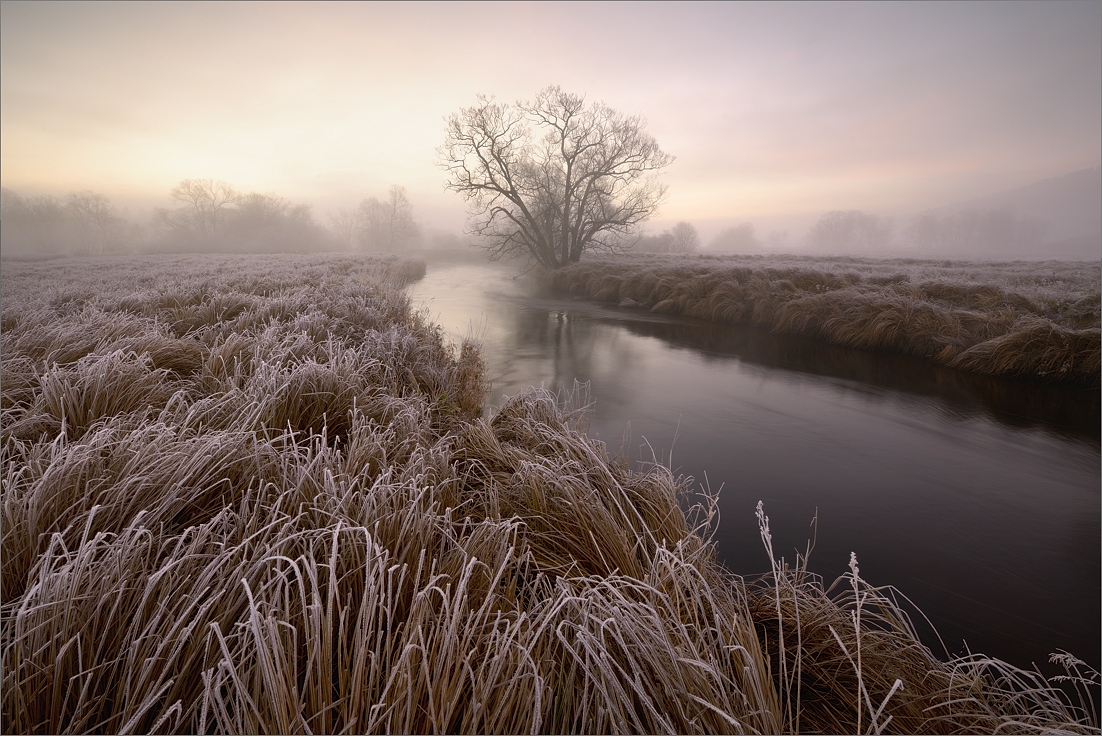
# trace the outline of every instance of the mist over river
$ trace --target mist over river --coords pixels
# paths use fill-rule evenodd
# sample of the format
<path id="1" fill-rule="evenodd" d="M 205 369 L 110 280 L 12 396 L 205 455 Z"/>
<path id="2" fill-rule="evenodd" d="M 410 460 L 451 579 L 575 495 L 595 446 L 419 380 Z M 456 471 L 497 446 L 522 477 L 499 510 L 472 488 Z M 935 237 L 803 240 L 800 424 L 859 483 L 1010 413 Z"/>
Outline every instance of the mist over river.
<path id="1" fill-rule="evenodd" d="M 1027 668 L 1034 661 L 1046 671 L 1048 653 L 1064 649 L 1099 667 L 1102 622 L 1099 391 L 1058 388 L 962 373 L 933 364 L 774 335 L 751 328 L 710 323 L 593 303 L 551 293 L 514 265 L 430 262 L 426 277 L 408 288 L 414 301 L 457 342 L 469 335 L 481 343 L 492 385 L 490 410 L 529 385 L 566 392 L 585 382 L 592 406 L 589 433 L 635 461 L 659 460 L 719 492 L 718 553 L 729 569 L 744 576 L 769 570 L 753 510 L 760 499 L 770 519 L 775 553 L 792 563 L 807 546 L 817 512 L 818 532 L 809 567 L 829 582 L 847 571 L 850 550 L 857 554 L 862 576 L 873 585 L 894 585 L 935 623 L 950 653 L 982 652 Z M 937 643 L 921 625 L 927 643 Z"/>

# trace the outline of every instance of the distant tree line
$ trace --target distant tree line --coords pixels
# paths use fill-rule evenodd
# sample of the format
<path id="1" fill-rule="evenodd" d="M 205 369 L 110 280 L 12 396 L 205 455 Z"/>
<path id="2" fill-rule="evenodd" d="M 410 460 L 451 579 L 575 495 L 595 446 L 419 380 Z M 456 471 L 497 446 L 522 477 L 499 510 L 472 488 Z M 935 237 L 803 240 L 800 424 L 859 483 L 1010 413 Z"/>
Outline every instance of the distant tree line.
<path id="1" fill-rule="evenodd" d="M 1022 219 L 1009 210 L 981 210 L 969 209 L 942 215 L 927 211 L 915 217 L 906 232 L 907 243 L 923 251 L 938 253 L 999 251 L 1012 255 L 1018 255 L 1035 250 L 1045 237 L 1047 228 L 1044 223 Z"/>
<path id="2" fill-rule="evenodd" d="M 1008 210 L 981 210 L 970 209 L 943 214 L 927 211 L 912 218 L 906 228 L 897 236 L 893 219 L 857 210 L 835 210 L 824 213 L 808 231 L 802 242 L 808 250 L 832 253 L 886 254 L 905 249 L 913 253 L 942 256 L 986 254 L 1022 255 L 1036 252 L 1046 235 L 1046 226 L 1041 223 L 1021 218 Z M 772 231 L 763 240 L 757 237 L 752 223 L 745 222 L 723 230 L 709 244 L 709 250 L 749 253 L 782 249 L 788 245 L 788 231 Z"/>
<path id="3" fill-rule="evenodd" d="M 3 188 L 0 216 L 4 252 L 40 255 L 191 251 L 280 252 L 343 249 L 400 252 L 419 246 L 420 234 L 405 188 L 392 185 L 385 200 L 369 197 L 353 210 L 339 210 L 330 217 L 330 228 L 316 222 L 310 205 L 293 202 L 275 193 L 242 192 L 223 180 L 183 179 L 168 194 L 174 206 L 155 208 L 148 224 L 133 223 L 117 210 L 106 195 L 92 191 L 73 192 L 64 196 L 40 195 L 25 197 L 11 189 Z"/>
<path id="4" fill-rule="evenodd" d="M 0 192 L 0 239 L 6 246 L 49 253 L 60 251 L 91 253 L 105 253 L 125 248 L 141 236 L 140 229 L 120 216 L 105 195 L 89 190 L 69 193 L 63 197 L 44 195 L 25 197 L 10 189 L 4 187 Z"/>
<path id="5" fill-rule="evenodd" d="M 660 233 L 644 235 L 638 238 L 631 250 L 635 252 L 654 253 L 694 253 L 700 246 L 700 238 L 696 227 L 687 221 L 680 221 L 671 228 Z"/>
<path id="6" fill-rule="evenodd" d="M 194 248 L 205 250 L 256 252 L 316 250 L 330 245 L 331 235 L 314 220 L 310 205 L 294 203 L 275 193 L 241 192 L 226 182 L 212 179 L 184 179 L 170 191 L 169 198 L 178 205 L 173 208 L 155 208 L 151 222 L 161 244 L 169 249 Z"/>
<path id="7" fill-rule="evenodd" d="M 946 256 L 976 254 L 1022 255 L 1036 251 L 1043 241 L 1046 231 L 1045 224 L 1021 218 L 1007 209 L 987 210 L 967 209 L 940 215 L 930 210 L 913 217 L 901 234 L 898 246 L 920 254 Z M 819 249 L 834 252 L 874 253 L 893 247 L 893 223 L 891 219 L 854 210 L 828 212 L 821 217 L 808 235 L 809 244 Z"/>
<path id="8" fill-rule="evenodd" d="M 174 207 L 155 208 L 148 224 L 129 221 L 104 194 L 89 190 L 71 192 L 61 197 L 50 195 L 25 196 L 5 187 L 0 198 L 0 235 L 5 253 L 62 254 L 95 254 L 144 251 L 176 251 L 283 252 L 339 249 L 399 253 L 426 247 L 441 249 L 471 246 L 488 247 L 477 236 L 462 239 L 450 233 L 425 233 L 417 222 L 405 187 L 392 185 L 384 199 L 369 196 L 352 209 L 339 209 L 329 215 L 327 228 L 316 221 L 310 205 L 293 202 L 275 193 L 242 192 L 222 180 L 184 179 L 168 192 Z M 1046 234 L 1046 224 L 1020 218 L 1009 210 L 966 210 L 940 214 L 930 210 L 913 217 L 897 237 L 893 219 L 856 210 L 836 210 L 824 213 L 801 240 L 808 250 L 832 253 L 889 254 L 904 249 L 913 253 L 941 256 L 988 254 L 1015 256 L 1036 253 Z M 693 224 L 683 220 L 663 232 L 641 234 L 630 229 L 605 243 L 608 249 L 647 253 L 694 253 L 702 247 L 700 236 Z M 719 232 L 708 245 L 709 250 L 746 253 L 781 250 L 789 246 L 788 231 L 772 231 L 760 239 L 752 223 L 744 222 Z"/>
<path id="9" fill-rule="evenodd" d="M 355 209 L 339 209 L 330 216 L 331 228 L 341 242 L 351 249 L 390 252 L 404 252 L 420 245 L 421 229 L 413 217 L 411 204 L 404 187 L 395 185 L 390 187 L 386 201 L 381 201 L 374 197 L 364 199 Z"/>

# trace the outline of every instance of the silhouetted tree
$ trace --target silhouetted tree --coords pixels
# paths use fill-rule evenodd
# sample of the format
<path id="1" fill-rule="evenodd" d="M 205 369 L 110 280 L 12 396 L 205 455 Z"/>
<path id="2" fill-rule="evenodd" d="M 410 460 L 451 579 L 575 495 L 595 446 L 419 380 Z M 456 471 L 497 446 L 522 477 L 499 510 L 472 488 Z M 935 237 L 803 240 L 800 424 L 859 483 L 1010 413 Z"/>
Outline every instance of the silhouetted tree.
<path id="1" fill-rule="evenodd" d="M 72 224 L 70 215 L 61 200 L 51 195 L 40 195 L 23 198 L 11 190 L 6 190 L 2 216 L 6 231 L 16 234 L 23 244 L 41 252 L 53 251 L 60 247 L 63 251 L 72 238 Z"/>
<path id="2" fill-rule="evenodd" d="M 358 208 L 358 239 L 361 245 L 367 249 L 393 252 L 408 249 L 418 235 L 418 228 L 412 214 L 412 208 L 404 187 L 395 184 L 389 190 L 386 202 L 373 198 L 365 199 Z"/>
<path id="3" fill-rule="evenodd" d="M 13 190 L 4 188 L 0 202 L 0 215 L 3 230 L 2 235 L 5 251 L 12 252 L 61 253 L 72 254 L 77 252 L 96 253 L 128 247 L 142 236 L 142 228 L 118 215 L 106 195 L 88 190 L 70 193 L 61 198 L 50 195 L 41 195 L 24 198 Z"/>
<path id="4" fill-rule="evenodd" d="M 238 195 L 235 208 L 226 211 L 223 232 L 227 247 L 252 251 L 281 251 L 306 249 L 327 239 L 323 230 L 314 220 L 310 205 L 297 204 L 275 193 L 250 193 Z"/>
<path id="5" fill-rule="evenodd" d="M 699 235 L 697 229 L 690 223 L 686 221 L 680 221 L 670 230 L 672 237 L 671 252 L 678 253 L 690 253 L 695 251 L 699 247 L 700 241 Z"/>
<path id="6" fill-rule="evenodd" d="M 340 208 L 328 215 L 330 230 L 339 242 L 344 246 L 350 249 L 355 245 L 360 227 L 360 221 L 357 210 L 351 210 Z"/>
<path id="7" fill-rule="evenodd" d="M 79 226 L 87 250 L 94 252 L 104 252 L 110 249 L 120 234 L 123 223 L 122 219 L 115 215 L 108 198 L 102 194 L 88 190 L 67 194 L 65 206 L 69 213 Z"/>
<path id="8" fill-rule="evenodd" d="M 631 246 L 631 250 L 635 252 L 664 253 L 692 253 L 699 247 L 700 241 L 698 232 L 692 224 L 685 221 L 680 221 L 672 228 L 657 234 L 642 235 Z"/>
<path id="9" fill-rule="evenodd" d="M 176 230 L 187 229 L 204 238 L 211 239 L 216 237 L 225 218 L 226 209 L 231 205 L 236 204 L 240 198 L 240 194 L 226 182 L 209 179 L 184 179 L 169 193 L 172 199 L 183 204 L 184 209 L 174 211 L 159 209 L 155 212 L 155 217 L 161 222 Z"/>
<path id="10" fill-rule="evenodd" d="M 330 241 L 323 228 L 314 221 L 310 205 L 296 203 L 275 193 L 241 193 L 225 182 L 208 179 L 186 179 L 170 192 L 170 197 L 186 205 L 172 210 L 159 208 L 154 213 L 154 223 L 168 230 L 164 245 L 170 248 L 198 248 L 251 252 L 281 252 L 310 250 Z"/>
<path id="11" fill-rule="evenodd" d="M 460 193 L 470 205 L 469 233 L 480 237 L 492 260 L 514 254 L 526 254 L 547 268 L 557 268 L 578 261 L 586 250 L 619 248 L 626 236 L 655 212 L 666 191 L 654 175 L 673 160 L 645 130 L 641 118 L 624 116 L 601 103 L 586 105 L 583 98 L 552 86 L 541 91 L 533 101 L 506 105 L 479 95 L 478 104 L 449 117 L 440 163 L 448 173 L 447 188 Z"/>

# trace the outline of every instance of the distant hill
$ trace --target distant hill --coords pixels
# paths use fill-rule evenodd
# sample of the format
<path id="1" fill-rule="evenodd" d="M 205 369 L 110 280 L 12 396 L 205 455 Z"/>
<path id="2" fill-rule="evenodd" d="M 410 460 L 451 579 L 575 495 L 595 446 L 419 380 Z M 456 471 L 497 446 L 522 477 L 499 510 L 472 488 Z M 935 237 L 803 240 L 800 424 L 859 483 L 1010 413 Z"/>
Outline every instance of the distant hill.
<path id="1" fill-rule="evenodd" d="M 1102 259 L 1102 167 L 1097 166 L 1057 177 L 1041 180 L 1022 187 L 970 200 L 934 210 L 941 217 L 964 211 L 1002 211 L 1012 213 L 1016 218 L 1043 225 L 1043 235 L 1037 251 L 1028 254 L 1012 252 L 989 254 L 994 255 L 1070 258 L 1093 260 Z"/>

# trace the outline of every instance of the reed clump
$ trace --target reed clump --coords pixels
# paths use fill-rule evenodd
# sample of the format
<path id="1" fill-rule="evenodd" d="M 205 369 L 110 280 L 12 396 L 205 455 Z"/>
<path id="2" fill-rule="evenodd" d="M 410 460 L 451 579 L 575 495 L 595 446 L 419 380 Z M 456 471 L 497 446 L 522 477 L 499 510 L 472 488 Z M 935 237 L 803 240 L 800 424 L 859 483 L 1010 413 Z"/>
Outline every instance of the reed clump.
<path id="1" fill-rule="evenodd" d="M 1064 654 L 1079 701 L 1041 678 L 989 660 L 939 660 L 920 644 L 899 609 L 852 571 L 852 591 L 827 591 L 798 567 L 744 581 L 718 566 L 708 536 L 716 501 L 704 495 L 688 514 L 681 509 L 690 481 L 660 466 L 632 471 L 584 433 L 584 410 L 536 389 L 512 398 L 493 418 L 481 416 L 486 387 L 477 345 L 450 348 L 396 287 L 418 267 L 352 257 L 207 257 L 6 265 L 3 271 L 0 544 L 0 725 L 6 733 L 518 732 L 1047 731 L 1097 731 L 1096 675 Z"/>
<path id="2" fill-rule="evenodd" d="M 747 581 L 750 612 L 760 631 L 782 700 L 782 714 L 786 732 L 847 733 L 1027 733 L 1061 732 L 1098 733 L 1099 725 L 1098 701 L 1099 673 L 1067 653 L 1054 654 L 1051 661 L 1062 664 L 1068 674 L 1047 680 L 1036 672 L 1019 669 L 997 659 L 976 655 L 949 657 L 942 644 L 940 657 L 922 643 L 908 611 L 918 610 L 891 586 L 874 587 L 861 577 L 856 555 L 852 553 L 848 572 L 826 587 L 820 578 L 807 572 L 807 555 L 799 556 L 792 568 L 782 559 L 774 559 L 768 518 L 759 502 L 757 511 L 760 531 L 772 565 L 769 572 Z M 1074 695 L 1053 690 L 1054 683 L 1065 683 Z"/>
<path id="3" fill-rule="evenodd" d="M 801 335 L 859 349 L 896 352 L 979 373 L 1033 378 L 1046 381 L 1098 386 L 1102 372 L 1098 264 L 1048 262 L 971 264 L 894 259 L 763 257 L 683 257 L 635 256 L 595 258 L 547 274 L 552 286 L 588 298 L 713 321 L 752 325 L 779 333 Z"/>

